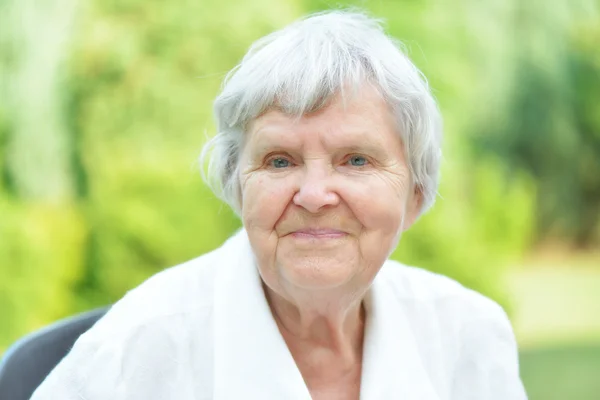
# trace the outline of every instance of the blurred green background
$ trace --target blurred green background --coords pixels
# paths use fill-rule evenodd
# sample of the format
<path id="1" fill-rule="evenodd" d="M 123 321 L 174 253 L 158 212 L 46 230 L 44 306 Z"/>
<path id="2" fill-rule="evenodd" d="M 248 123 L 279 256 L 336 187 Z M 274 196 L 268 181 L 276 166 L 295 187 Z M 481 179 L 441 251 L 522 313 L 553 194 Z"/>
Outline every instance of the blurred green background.
<path id="1" fill-rule="evenodd" d="M 150 275 L 215 248 L 240 225 L 232 213 L 213 196 L 200 179 L 196 159 L 207 136 L 214 133 L 210 107 L 223 78 L 256 39 L 310 12 L 341 6 L 357 6 L 385 19 L 389 33 L 402 40 L 409 55 L 428 77 L 445 119 L 445 156 L 439 202 L 405 236 L 394 258 L 445 274 L 499 301 L 511 316 L 520 345 L 523 379 L 532 400 L 573 399 L 600 399 L 600 0 L 456 0 L 452 1 L 390 0 L 333 3 L 310 0 L 268 0 L 212 2 L 193 0 L 0 0 L 0 353 L 17 338 L 56 319 L 114 301 Z"/>

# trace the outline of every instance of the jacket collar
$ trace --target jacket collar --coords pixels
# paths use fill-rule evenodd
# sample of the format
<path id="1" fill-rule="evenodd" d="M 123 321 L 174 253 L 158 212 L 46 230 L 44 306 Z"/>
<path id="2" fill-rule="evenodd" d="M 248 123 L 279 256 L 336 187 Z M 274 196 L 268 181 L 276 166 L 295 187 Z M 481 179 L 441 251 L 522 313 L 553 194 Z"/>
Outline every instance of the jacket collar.
<path id="1" fill-rule="evenodd" d="M 418 351 L 416 340 L 408 318 L 390 280 L 386 279 L 385 268 L 399 268 L 386 262 L 375 279 L 365 299 L 366 318 L 365 334 L 363 348 L 363 362 L 360 399 L 378 399 L 437 400 L 438 396 L 425 369 Z"/>
<path id="2" fill-rule="evenodd" d="M 256 399 L 271 399 L 310 400 L 310 394 L 289 350 L 276 325 L 263 292 L 262 284 L 245 230 L 242 229 L 223 246 L 215 289 L 214 320 L 214 400 L 226 400 L 243 398 Z M 400 398 L 406 400 L 437 399 L 416 349 L 416 342 L 405 315 L 392 287 L 378 275 L 365 301 L 367 314 L 361 386 L 361 400 Z"/>
<path id="3" fill-rule="evenodd" d="M 251 399 L 278 399 L 303 400 L 311 398 L 303 379 L 283 339 L 273 318 L 264 294 L 260 277 L 255 266 L 254 257 L 244 230 L 240 230 L 223 248 L 223 261 L 219 267 L 215 289 L 214 318 L 214 400 Z"/>

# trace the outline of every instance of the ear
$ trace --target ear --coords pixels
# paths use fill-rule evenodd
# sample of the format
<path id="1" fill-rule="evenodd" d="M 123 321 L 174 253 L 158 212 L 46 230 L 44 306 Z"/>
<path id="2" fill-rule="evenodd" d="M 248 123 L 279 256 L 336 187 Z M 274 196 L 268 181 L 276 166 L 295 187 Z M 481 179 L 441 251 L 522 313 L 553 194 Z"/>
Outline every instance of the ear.
<path id="1" fill-rule="evenodd" d="M 408 230 L 414 223 L 417 219 L 420 213 L 422 207 L 423 201 L 423 195 L 421 187 L 415 184 L 413 191 L 407 201 L 406 212 L 404 219 L 403 231 Z"/>

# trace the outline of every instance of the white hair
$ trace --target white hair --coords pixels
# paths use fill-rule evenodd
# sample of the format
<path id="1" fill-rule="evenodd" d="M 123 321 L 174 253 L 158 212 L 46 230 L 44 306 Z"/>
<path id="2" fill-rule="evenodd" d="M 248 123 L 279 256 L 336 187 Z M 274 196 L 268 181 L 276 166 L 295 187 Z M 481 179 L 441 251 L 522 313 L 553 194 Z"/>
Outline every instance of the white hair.
<path id="1" fill-rule="evenodd" d="M 241 215 L 241 187 L 239 179 L 239 160 L 248 123 L 269 109 L 275 107 L 297 117 L 323 108 L 334 95 L 341 94 L 348 88 L 355 92 L 366 83 L 372 84 L 381 94 L 394 114 L 413 181 L 424 195 L 420 215 L 433 205 L 437 193 L 441 152 L 441 117 L 425 78 L 401 50 L 400 44 L 385 34 L 380 21 L 359 12 L 341 11 L 329 11 L 311 15 L 256 41 L 242 60 L 226 77 L 223 88 L 213 104 L 218 132 L 204 147 L 200 159 L 202 168 L 208 159 L 208 172 L 202 169 L 203 177 L 218 197 L 228 203 L 237 214 Z"/>

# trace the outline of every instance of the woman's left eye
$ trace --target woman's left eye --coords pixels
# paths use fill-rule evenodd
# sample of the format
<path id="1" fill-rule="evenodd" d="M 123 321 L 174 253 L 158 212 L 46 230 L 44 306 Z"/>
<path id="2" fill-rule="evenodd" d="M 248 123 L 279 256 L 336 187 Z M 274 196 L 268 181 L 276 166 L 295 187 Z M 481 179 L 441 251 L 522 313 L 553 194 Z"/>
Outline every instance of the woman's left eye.
<path id="1" fill-rule="evenodd" d="M 367 160 L 365 157 L 356 155 L 355 156 L 351 156 L 348 161 L 349 164 L 353 166 L 363 166 L 367 164 Z"/>
<path id="2" fill-rule="evenodd" d="M 289 166 L 290 164 L 289 160 L 286 159 L 282 157 L 277 157 L 270 160 L 270 162 L 271 166 L 277 169 L 285 168 Z"/>

